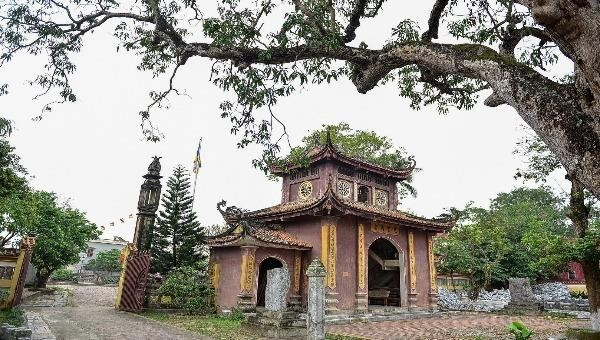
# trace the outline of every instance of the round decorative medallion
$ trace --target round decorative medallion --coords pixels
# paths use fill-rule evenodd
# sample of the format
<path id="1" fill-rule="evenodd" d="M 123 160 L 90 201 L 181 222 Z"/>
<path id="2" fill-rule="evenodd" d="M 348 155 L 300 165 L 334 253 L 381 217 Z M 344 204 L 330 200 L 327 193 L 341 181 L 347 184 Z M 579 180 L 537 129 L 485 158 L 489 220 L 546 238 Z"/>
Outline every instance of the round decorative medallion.
<path id="1" fill-rule="evenodd" d="M 343 198 L 349 198 L 351 193 L 351 185 L 348 181 L 342 180 L 338 180 L 337 185 L 337 193 Z"/>
<path id="2" fill-rule="evenodd" d="M 313 189 L 312 183 L 310 181 L 306 181 L 301 183 L 298 190 L 298 194 L 299 198 L 303 200 L 307 199 L 311 196 Z"/>
<path id="3" fill-rule="evenodd" d="M 377 205 L 382 206 L 387 206 L 388 200 L 388 196 L 387 192 L 380 190 L 376 190 L 375 195 L 375 201 Z"/>

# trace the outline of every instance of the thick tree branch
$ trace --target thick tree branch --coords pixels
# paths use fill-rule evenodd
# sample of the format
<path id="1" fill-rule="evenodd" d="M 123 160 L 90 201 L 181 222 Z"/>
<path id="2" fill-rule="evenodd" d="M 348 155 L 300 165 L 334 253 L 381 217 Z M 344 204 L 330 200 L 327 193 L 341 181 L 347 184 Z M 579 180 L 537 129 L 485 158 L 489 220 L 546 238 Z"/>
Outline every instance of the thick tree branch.
<path id="1" fill-rule="evenodd" d="M 431 11 L 430 16 L 428 22 L 428 30 L 422 34 L 422 40 L 426 41 L 430 41 L 438 38 L 439 25 L 442 14 L 449 1 L 447 0 L 436 0 L 436 1 Z"/>
<path id="2" fill-rule="evenodd" d="M 553 40 L 552 39 L 549 34 L 543 30 L 535 27 L 524 27 L 516 29 L 510 29 L 504 34 L 504 38 L 500 46 L 500 53 L 512 56 L 514 53 L 516 46 L 525 38 L 530 36 L 540 39 L 539 45 L 542 46 L 548 42 Z"/>
<path id="3" fill-rule="evenodd" d="M 356 0 L 355 5 L 350 13 L 349 19 L 349 23 L 345 29 L 345 35 L 343 39 L 344 43 L 348 43 L 354 40 L 356 36 L 355 30 L 360 26 L 360 19 L 365 15 L 365 11 L 368 1 L 369 0 Z"/>

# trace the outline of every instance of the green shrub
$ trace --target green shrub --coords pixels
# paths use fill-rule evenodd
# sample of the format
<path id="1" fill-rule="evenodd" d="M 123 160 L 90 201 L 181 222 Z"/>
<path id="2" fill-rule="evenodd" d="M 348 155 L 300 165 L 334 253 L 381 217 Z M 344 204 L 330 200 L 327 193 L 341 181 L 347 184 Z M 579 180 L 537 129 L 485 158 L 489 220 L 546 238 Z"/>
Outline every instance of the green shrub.
<path id="1" fill-rule="evenodd" d="M 7 323 L 13 326 L 19 327 L 23 325 L 25 321 L 24 318 L 23 313 L 21 310 L 17 309 L 4 309 L 0 310 L 0 324 Z"/>
<path id="2" fill-rule="evenodd" d="M 119 260 L 120 254 L 120 250 L 116 249 L 111 250 L 99 252 L 95 258 L 90 260 L 84 267 L 86 270 L 90 270 L 96 272 L 117 272 L 121 271 L 121 265 Z"/>
<path id="3" fill-rule="evenodd" d="M 582 291 L 570 291 L 570 293 L 571 297 L 576 298 L 588 299 L 588 295 L 585 291 L 581 290 Z"/>
<path id="4" fill-rule="evenodd" d="M 516 340 L 527 340 L 531 338 L 533 334 L 533 332 L 526 327 L 523 323 L 518 321 L 513 321 L 515 322 L 511 322 L 508 326 L 508 329 L 509 333 L 513 335 L 515 339 Z"/>
<path id="5" fill-rule="evenodd" d="M 171 305 L 176 308 L 181 308 L 193 313 L 209 313 L 214 311 L 212 304 L 214 294 L 213 290 L 204 273 L 192 267 L 181 267 L 175 269 L 169 274 L 164 282 L 158 290 L 159 293 L 171 297 Z"/>
<path id="6" fill-rule="evenodd" d="M 72 281 L 75 279 L 75 275 L 73 271 L 70 269 L 64 268 L 60 268 L 53 272 L 52 276 L 51 277 L 53 281 Z"/>

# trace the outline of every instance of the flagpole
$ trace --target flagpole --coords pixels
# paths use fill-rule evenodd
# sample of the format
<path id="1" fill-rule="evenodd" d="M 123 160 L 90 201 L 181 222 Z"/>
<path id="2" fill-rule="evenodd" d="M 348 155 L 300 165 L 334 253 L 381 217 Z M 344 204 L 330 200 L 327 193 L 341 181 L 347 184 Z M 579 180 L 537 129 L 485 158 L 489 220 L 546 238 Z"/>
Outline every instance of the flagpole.
<path id="1" fill-rule="evenodd" d="M 202 139 L 202 137 L 200 137 L 196 157 L 194 163 L 194 172 L 195 174 L 194 179 L 192 199 L 191 207 L 191 211 L 193 211 L 193 209 L 195 198 L 196 191 L 197 179 L 201 164 L 200 155 L 200 151 Z"/>
<path id="2" fill-rule="evenodd" d="M 195 175 L 193 189 L 193 194 L 191 205 L 191 209 L 193 212 L 193 208 L 195 199 L 196 188 L 198 173 L 200 171 L 195 171 Z"/>

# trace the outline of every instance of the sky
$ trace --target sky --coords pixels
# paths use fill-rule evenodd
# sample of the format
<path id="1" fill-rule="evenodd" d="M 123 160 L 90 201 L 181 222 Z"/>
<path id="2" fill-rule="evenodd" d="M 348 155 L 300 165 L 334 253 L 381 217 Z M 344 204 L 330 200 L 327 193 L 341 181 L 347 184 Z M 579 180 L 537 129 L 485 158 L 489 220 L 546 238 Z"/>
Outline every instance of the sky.
<path id="1" fill-rule="evenodd" d="M 77 208 L 86 212 L 90 221 L 106 228 L 103 237 L 119 236 L 131 241 L 133 236 L 138 193 L 152 156 L 161 156 L 162 176 L 168 177 L 176 165 L 181 164 L 191 170 L 199 138 L 203 137 L 202 152 L 202 168 L 198 176 L 194 209 L 203 225 L 224 223 L 215 206 L 220 200 L 247 209 L 258 209 L 279 203 L 281 186 L 252 167 L 251 160 L 259 156 L 260 148 L 236 149 L 237 138 L 229 133 L 229 121 L 220 117 L 219 104 L 230 96 L 212 85 L 209 79 L 211 61 L 197 58 L 190 60 L 174 81 L 177 86 L 186 90 L 187 96 L 173 97 L 168 110 L 155 111 L 151 119 L 165 137 L 158 143 L 144 141 L 140 127 L 141 121 L 137 113 L 149 103 L 148 92 L 153 89 L 164 89 L 166 78 L 153 79 L 151 75 L 136 69 L 139 57 L 115 48 L 117 44 L 109 29 L 100 29 L 87 39 L 81 52 L 75 56 L 77 70 L 71 80 L 78 96 L 78 102 L 56 106 L 39 121 L 32 120 L 50 98 L 32 100 L 39 90 L 26 84 L 42 68 L 45 59 L 22 54 L 0 71 L 0 79 L 11 84 L 9 95 L 0 97 L 0 114 L 12 120 L 16 129 L 9 139 L 32 177 L 31 182 L 36 189 L 54 191 Z M 513 154 L 517 140 L 524 134 L 522 120 L 510 106 L 491 108 L 479 104 L 469 111 L 452 110 L 446 115 L 440 115 L 433 105 L 417 111 L 411 109 L 407 100 L 398 96 L 398 89 L 393 85 L 380 86 L 365 94 L 359 94 L 348 79 L 326 85 L 309 86 L 280 101 L 274 111 L 286 125 L 292 145 L 296 145 L 304 135 L 324 124 L 348 123 L 354 129 L 371 130 L 388 138 L 414 156 L 421 171 L 415 175 L 414 183 L 419 196 L 404 200 L 400 209 L 429 217 L 437 216 L 449 207 L 463 207 L 468 201 L 484 207 L 498 194 L 523 184 L 513 179 L 516 169 L 524 166 L 523 160 Z M 408 7 L 398 2 L 388 2 L 372 27 L 364 22 L 357 34 L 372 47 L 381 45 L 394 25 L 397 13 L 416 20 L 425 28 L 431 0 Z M 560 189 L 564 185 L 558 174 L 548 183 Z"/>

